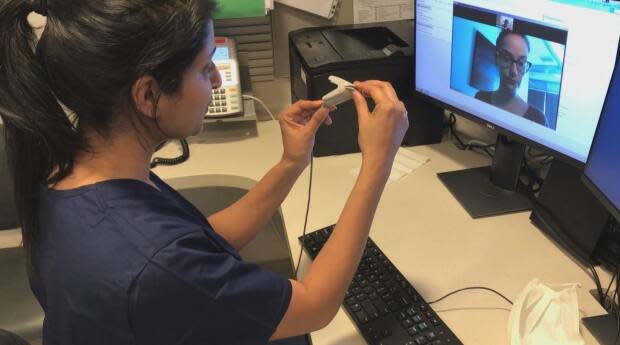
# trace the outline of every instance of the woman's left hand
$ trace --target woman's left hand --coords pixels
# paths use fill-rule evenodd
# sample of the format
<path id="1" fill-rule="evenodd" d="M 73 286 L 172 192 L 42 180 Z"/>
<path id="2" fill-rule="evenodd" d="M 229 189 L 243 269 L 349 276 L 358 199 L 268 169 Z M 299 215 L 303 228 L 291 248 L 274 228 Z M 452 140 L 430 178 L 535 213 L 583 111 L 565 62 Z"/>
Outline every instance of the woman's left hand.
<path id="1" fill-rule="evenodd" d="M 307 101 L 298 101 L 279 115 L 279 121 L 282 133 L 284 151 L 282 159 L 287 162 L 292 163 L 302 169 L 309 164 L 315 140 L 315 135 L 318 129 L 323 123 L 331 126 L 332 120 L 328 114 L 336 108 L 323 108 L 323 101 Z"/>

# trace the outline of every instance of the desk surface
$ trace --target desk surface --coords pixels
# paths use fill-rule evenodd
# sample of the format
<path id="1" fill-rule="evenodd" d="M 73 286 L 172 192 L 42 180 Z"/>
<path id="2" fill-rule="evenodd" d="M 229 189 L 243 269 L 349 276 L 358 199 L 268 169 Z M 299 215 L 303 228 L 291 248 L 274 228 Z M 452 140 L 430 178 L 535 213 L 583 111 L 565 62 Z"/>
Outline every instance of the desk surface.
<path id="1" fill-rule="evenodd" d="M 437 145 L 421 146 L 407 149 L 431 158 L 430 162 L 402 179 L 387 186 L 376 215 L 370 235 L 423 296 L 427 300 L 438 298 L 451 291 L 467 286 L 482 286 L 494 288 L 513 300 L 531 279 L 538 278 L 547 283 L 580 283 L 583 287 L 578 291 L 579 305 L 582 317 L 605 313 L 588 291 L 595 287 L 587 272 L 530 223 L 528 212 L 476 220 L 472 219 L 436 177 L 436 173 L 489 164 L 487 158 L 476 153 L 459 151 L 450 142 Z M 159 168 L 156 172 L 164 178 L 209 174 L 233 174 L 259 180 L 280 157 L 282 149 L 278 124 L 273 122 L 259 122 L 255 133 L 250 130 L 223 129 L 212 133 L 211 137 L 219 137 L 208 145 L 200 143 L 200 139 L 192 140 L 192 157 L 184 166 Z M 434 309 L 465 344 L 508 344 L 507 329 L 509 306 L 500 297 L 484 292 L 463 292 L 434 305 Z M 359 153 L 344 156 L 316 158 L 315 165 L 312 198 L 308 225 L 309 231 L 335 223 L 356 180 L 350 171 L 362 163 Z M 297 238 L 302 232 L 305 212 L 309 174 L 308 169 L 300 178 L 281 208 L 293 256 L 297 258 L 300 248 Z M 335 345 L 362 344 L 363 340 L 342 309 L 328 327 L 312 335 L 314 345 Z M 583 326 L 582 331 L 587 344 L 597 343 Z M 299 271 L 303 273 L 311 261 L 306 255 Z M 173 145 L 164 149 L 174 155 Z M 210 134 L 208 129 L 203 135 L 206 139 Z"/>
<path id="2" fill-rule="evenodd" d="M 459 151 L 449 142 L 436 145 L 405 148 L 430 158 L 430 162 L 402 179 L 387 186 L 376 215 L 370 235 L 411 282 L 427 301 L 463 287 L 480 286 L 494 288 L 513 300 L 533 277 L 549 283 L 581 283 L 578 293 L 580 311 L 583 317 L 605 313 L 587 291 L 595 287 L 588 273 L 530 223 L 528 212 L 476 220 L 471 218 L 436 177 L 436 173 L 489 164 L 485 157 L 476 153 Z M 260 122 L 255 126 L 223 125 L 209 128 L 200 137 L 190 140 L 191 154 L 190 160 L 181 166 L 156 168 L 155 172 L 164 179 L 210 174 L 238 175 L 258 181 L 279 159 L 282 151 L 279 127 L 276 121 Z M 509 306 L 501 299 L 490 293 L 473 291 L 455 295 L 433 306 L 440 316 L 465 344 L 508 344 L 507 329 Z M 359 153 L 344 156 L 317 158 L 315 162 L 313 189 L 309 220 L 309 231 L 332 224 L 336 221 L 355 180 L 350 171 L 362 163 Z M 300 248 L 297 238 L 302 233 L 305 211 L 309 173 L 308 169 L 300 178 L 281 208 L 293 256 L 297 258 Z M 342 309 L 328 327 L 312 334 L 314 345 L 352 345 L 365 343 Z M 16 232 L 0 232 L 0 247 L 15 245 L 20 239 Z M 166 146 L 158 155 L 175 156 L 180 151 L 175 143 Z M 586 329 L 581 327 L 587 344 L 597 344 Z M 311 262 L 306 255 L 299 271 L 303 273 Z"/>

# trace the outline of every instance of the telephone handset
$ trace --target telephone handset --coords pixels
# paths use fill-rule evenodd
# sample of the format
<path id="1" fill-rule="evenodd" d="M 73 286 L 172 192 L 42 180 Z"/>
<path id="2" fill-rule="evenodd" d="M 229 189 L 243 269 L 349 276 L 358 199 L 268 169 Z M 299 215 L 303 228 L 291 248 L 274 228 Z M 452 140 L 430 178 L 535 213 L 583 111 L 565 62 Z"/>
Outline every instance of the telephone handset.
<path id="1" fill-rule="evenodd" d="M 241 89 L 239 66 L 235 41 L 233 39 L 225 37 L 215 37 L 216 46 L 216 50 L 212 60 L 221 74 L 222 82 L 222 87 L 213 90 L 213 99 L 208 111 L 205 115 L 205 118 L 216 118 L 240 115 L 244 113 Z"/>

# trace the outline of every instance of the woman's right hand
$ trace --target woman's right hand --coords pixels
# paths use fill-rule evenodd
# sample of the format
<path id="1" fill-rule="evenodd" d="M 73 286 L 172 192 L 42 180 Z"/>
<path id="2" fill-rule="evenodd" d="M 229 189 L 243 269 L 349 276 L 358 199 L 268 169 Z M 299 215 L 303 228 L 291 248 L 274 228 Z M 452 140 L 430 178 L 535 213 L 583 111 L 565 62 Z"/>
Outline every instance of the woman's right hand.
<path id="1" fill-rule="evenodd" d="M 354 83 L 357 91 L 353 91 L 353 98 L 358 112 L 359 134 L 358 142 L 362 152 L 363 165 L 374 169 L 383 168 L 383 172 L 389 174 L 395 156 L 402 142 L 409 125 L 407 112 L 403 103 L 399 100 L 395 91 L 390 83 L 372 80 Z M 369 109 L 365 97 L 371 97 L 375 103 L 375 107 L 371 113 Z"/>

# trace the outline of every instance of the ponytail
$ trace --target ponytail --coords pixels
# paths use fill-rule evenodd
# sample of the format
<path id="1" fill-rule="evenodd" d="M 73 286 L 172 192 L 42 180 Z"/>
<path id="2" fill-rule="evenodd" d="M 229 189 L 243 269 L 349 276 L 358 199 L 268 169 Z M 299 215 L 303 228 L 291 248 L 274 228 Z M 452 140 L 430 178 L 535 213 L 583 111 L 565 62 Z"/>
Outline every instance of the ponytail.
<path id="1" fill-rule="evenodd" d="M 12 180 L 18 220 L 22 230 L 23 244 L 28 255 L 29 270 L 31 274 L 36 272 L 36 264 L 37 240 L 39 236 L 39 193 L 41 187 L 53 184 L 68 175 L 71 171 L 76 153 L 85 147 L 85 141 L 63 110 L 51 89 L 46 74 L 43 60 L 36 52 L 36 37 L 26 17 L 33 9 L 28 0 L 0 0 L 0 116 L 4 122 L 7 154 L 9 169 Z M 40 40 L 46 40 L 44 32 Z"/>

